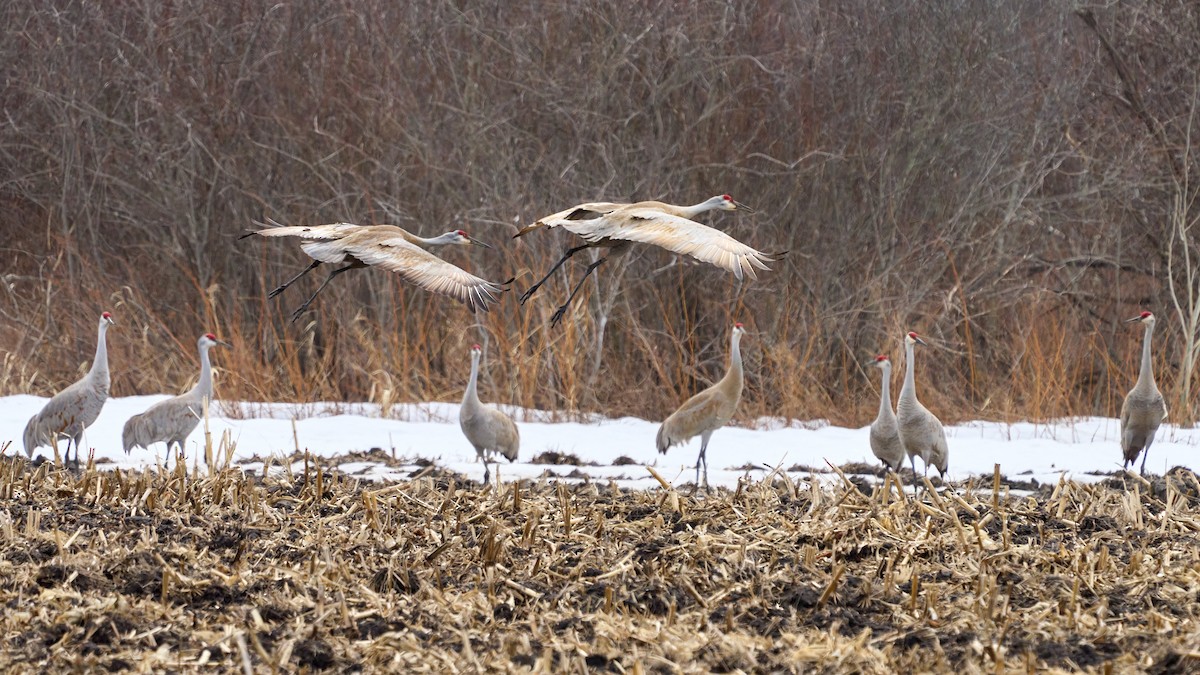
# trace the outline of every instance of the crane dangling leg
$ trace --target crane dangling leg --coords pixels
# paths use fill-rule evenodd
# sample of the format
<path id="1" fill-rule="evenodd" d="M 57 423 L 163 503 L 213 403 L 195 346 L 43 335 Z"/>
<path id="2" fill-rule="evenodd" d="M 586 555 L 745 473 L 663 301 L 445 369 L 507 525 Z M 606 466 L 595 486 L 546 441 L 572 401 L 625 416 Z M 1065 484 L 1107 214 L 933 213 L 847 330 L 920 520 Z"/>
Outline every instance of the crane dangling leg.
<path id="1" fill-rule="evenodd" d="M 596 268 L 607 260 L 609 256 L 605 256 L 590 264 L 587 268 L 583 276 L 573 290 L 564 304 L 558 308 L 551 318 L 551 327 L 556 326 L 562 319 L 574 298 L 582 287 L 587 279 Z"/>
<path id="2" fill-rule="evenodd" d="M 566 252 L 542 279 L 537 282 L 532 286 L 519 298 L 519 302 L 523 305 L 553 274 L 558 269 L 570 258 L 575 254 L 589 247 L 588 243 L 568 249 Z"/>
<path id="3" fill-rule="evenodd" d="M 334 278 L 340 274 L 352 269 L 364 266 L 358 263 L 353 263 L 334 270 L 308 299 L 299 307 L 294 311 L 291 318 L 293 324 L 305 310 L 307 310 L 311 303 L 330 282 Z"/>
<path id="4" fill-rule="evenodd" d="M 273 298 L 277 296 L 301 278 L 321 264 L 321 261 L 314 260 L 311 264 L 298 274 L 273 290 L 268 294 L 268 298 Z"/>
<path id="5" fill-rule="evenodd" d="M 701 435 L 701 448 L 698 456 L 696 468 L 697 473 L 696 478 L 697 489 L 701 487 L 701 467 L 703 464 L 703 487 L 707 490 L 708 486 L 707 469 L 706 448 L 713 432 L 709 431 Z"/>

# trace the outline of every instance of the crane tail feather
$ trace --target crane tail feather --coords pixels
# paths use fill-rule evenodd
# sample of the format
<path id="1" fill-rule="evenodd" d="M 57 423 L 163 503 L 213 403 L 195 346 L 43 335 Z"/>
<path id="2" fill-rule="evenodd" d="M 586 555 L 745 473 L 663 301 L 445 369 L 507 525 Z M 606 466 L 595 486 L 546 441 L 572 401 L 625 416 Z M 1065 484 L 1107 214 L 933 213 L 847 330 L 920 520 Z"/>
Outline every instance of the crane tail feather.
<path id="1" fill-rule="evenodd" d="M 540 229 L 546 225 L 541 220 L 518 230 L 516 234 L 512 237 L 515 239 L 534 231 Z"/>

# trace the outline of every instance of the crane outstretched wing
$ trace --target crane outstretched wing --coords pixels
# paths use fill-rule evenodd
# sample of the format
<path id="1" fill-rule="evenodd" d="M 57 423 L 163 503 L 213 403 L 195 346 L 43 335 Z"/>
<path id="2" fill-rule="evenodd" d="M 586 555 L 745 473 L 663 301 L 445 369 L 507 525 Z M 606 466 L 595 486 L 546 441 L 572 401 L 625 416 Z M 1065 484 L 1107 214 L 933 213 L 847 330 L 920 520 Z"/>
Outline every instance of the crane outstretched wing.
<path id="1" fill-rule="evenodd" d="M 756 278 L 755 268 L 767 270 L 766 262 L 772 262 L 772 257 L 740 242 L 724 232 L 688 219 L 648 209 L 634 209 L 614 217 L 574 223 L 562 223 L 566 228 L 590 242 L 606 239 L 622 240 L 652 244 L 679 254 L 688 255 L 731 272 L 741 281 L 744 273 L 752 279 Z"/>
<path id="2" fill-rule="evenodd" d="M 514 237 L 515 238 L 545 227 L 554 228 L 575 221 L 595 219 L 606 216 L 619 209 L 630 205 L 619 203 L 598 202 L 580 204 L 565 210 L 539 219 L 533 224 L 520 229 Z"/>
<path id="3" fill-rule="evenodd" d="M 497 294 L 503 291 L 501 285 L 477 277 L 417 246 L 398 236 L 394 238 L 362 243 L 346 242 L 345 253 L 367 265 L 379 267 L 397 273 L 405 280 L 429 291 L 450 297 L 466 303 L 473 313 L 476 309 L 489 310 L 488 304 L 498 302 Z"/>
<path id="4" fill-rule="evenodd" d="M 341 239 L 362 230 L 363 226 L 349 223 L 334 223 L 325 225 L 307 226 L 287 226 L 271 227 L 255 231 L 248 234 L 257 234 L 264 237 L 296 237 L 313 240 L 334 240 Z"/>

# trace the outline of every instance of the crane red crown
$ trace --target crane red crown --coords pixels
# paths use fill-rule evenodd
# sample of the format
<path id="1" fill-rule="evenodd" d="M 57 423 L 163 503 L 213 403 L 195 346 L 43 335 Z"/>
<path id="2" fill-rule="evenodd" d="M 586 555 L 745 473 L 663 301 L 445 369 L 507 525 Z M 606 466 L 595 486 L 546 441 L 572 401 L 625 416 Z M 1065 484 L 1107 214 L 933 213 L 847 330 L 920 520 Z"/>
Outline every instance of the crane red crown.
<path id="1" fill-rule="evenodd" d="M 884 354 L 881 354 L 877 356 L 875 360 L 878 362 L 888 361 L 890 360 L 888 356 Z"/>
<path id="2" fill-rule="evenodd" d="M 102 318 L 105 319 L 110 319 L 111 317 L 112 316 L 110 312 L 106 311 L 102 313 Z"/>
<path id="3" fill-rule="evenodd" d="M 917 333 L 913 332 L 909 332 L 907 335 L 911 338 L 915 340 L 919 337 Z"/>
<path id="4" fill-rule="evenodd" d="M 478 344 L 474 344 L 472 348 L 473 351 L 481 351 L 481 346 Z"/>
<path id="5" fill-rule="evenodd" d="M 215 335 L 211 333 L 206 333 L 205 336 L 208 340 L 216 341 L 217 339 Z"/>
<path id="6" fill-rule="evenodd" d="M 727 201 L 733 201 L 733 200 L 732 196 L 728 194 L 724 194 L 723 196 L 722 194 L 723 199 Z"/>
<path id="7" fill-rule="evenodd" d="M 469 238 L 468 234 L 463 230 L 459 229 L 461 230 L 456 230 L 456 233 L 461 236 Z"/>
<path id="8" fill-rule="evenodd" d="M 739 322 L 735 323 L 735 328 L 744 328 L 743 323 Z"/>
<path id="9" fill-rule="evenodd" d="M 1140 315 L 1141 318 L 1144 319 L 1149 317 L 1152 316 L 1152 313 L 1148 311 L 1142 311 Z"/>

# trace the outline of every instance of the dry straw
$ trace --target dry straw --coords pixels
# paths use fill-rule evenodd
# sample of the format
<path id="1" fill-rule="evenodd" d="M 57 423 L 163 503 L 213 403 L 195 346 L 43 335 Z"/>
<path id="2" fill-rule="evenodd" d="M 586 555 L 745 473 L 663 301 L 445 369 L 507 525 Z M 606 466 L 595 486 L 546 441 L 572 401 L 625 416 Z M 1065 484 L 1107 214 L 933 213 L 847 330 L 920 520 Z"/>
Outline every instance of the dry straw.
<path id="1" fill-rule="evenodd" d="M 1174 672 L 1199 665 L 1196 598 L 1200 588 L 1200 482 L 1181 470 L 1164 481 L 1086 485 L 1064 481 L 1037 498 L 1008 496 L 990 479 L 963 492 L 900 498 L 890 481 L 868 493 L 844 478 L 832 486 L 793 481 L 782 473 L 703 498 L 677 491 L 664 480 L 662 490 L 627 492 L 610 485 L 527 482 L 468 490 L 456 475 L 439 474 L 385 486 L 356 482 L 312 459 L 264 478 L 228 467 L 227 443 L 205 453 L 217 466 L 207 475 L 86 470 L 78 476 L 7 458 L 0 466 L 0 495 L 9 507 L 0 516 L 0 627 L 10 646 L 0 654 L 0 670 L 136 669 L 176 671 L 204 667 L 253 673 L 387 668 L 419 671 L 816 672 L 999 672 L 1085 669 L 1094 672 Z"/>

